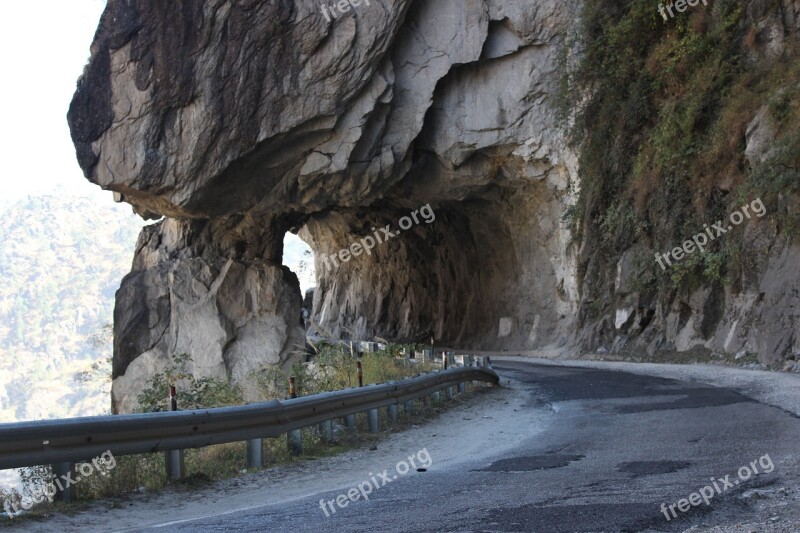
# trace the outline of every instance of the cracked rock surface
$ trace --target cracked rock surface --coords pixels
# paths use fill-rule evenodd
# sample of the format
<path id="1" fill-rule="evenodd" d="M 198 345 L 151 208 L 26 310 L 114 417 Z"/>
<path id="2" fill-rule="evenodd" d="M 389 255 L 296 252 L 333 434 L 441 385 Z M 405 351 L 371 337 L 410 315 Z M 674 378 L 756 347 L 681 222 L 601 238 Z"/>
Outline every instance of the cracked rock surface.
<path id="1" fill-rule="evenodd" d="M 145 218 L 163 219 L 142 231 L 132 270 L 117 293 L 113 393 L 115 411 L 131 411 L 140 388 L 174 354 L 191 353 L 196 375 L 246 380 L 247 373 L 263 365 L 289 365 L 304 336 L 299 320 L 301 299 L 296 277 L 281 266 L 283 233 L 299 231 L 316 252 L 318 277 L 313 314 L 316 321 L 337 334 L 411 339 L 432 333 L 443 342 L 478 346 L 547 345 L 568 333 L 577 294 L 568 252 L 569 236 L 559 217 L 572 200 L 567 188 L 575 175 L 575 156 L 566 149 L 548 101 L 556 85 L 556 50 L 578 8 L 578 2 L 471 0 L 373 0 L 328 20 L 313 3 L 295 1 L 111 2 L 103 16 L 68 116 L 80 164 L 89 180 L 116 193 Z M 388 224 L 397 229 L 399 219 L 428 204 L 436 220 L 417 224 L 365 254 L 327 269 L 322 260 Z"/>
<path id="2" fill-rule="evenodd" d="M 576 249 L 562 216 L 576 200 L 577 159 L 554 112 L 559 51 L 578 24 L 580 0 L 373 0 L 326 19 L 317 3 L 297 0 L 206 0 L 202 2 L 108 1 L 68 115 L 78 159 L 87 178 L 130 204 L 143 218 L 160 220 L 142 231 L 131 271 L 117 292 L 112 396 L 115 412 L 132 411 L 143 384 L 175 354 L 190 353 L 196 375 L 246 381 L 249 373 L 265 365 L 288 367 L 304 344 L 298 279 L 281 264 L 284 233 L 297 232 L 315 249 L 317 277 L 312 319 L 333 334 L 408 340 L 436 337 L 438 344 L 477 349 L 570 349 L 602 346 L 619 328 L 645 327 L 650 318 L 634 303 L 622 303 L 615 319 L 583 324 L 576 258 L 591 251 Z M 436 220 L 416 222 L 391 239 L 334 266 L 329 258 L 388 225 L 397 232 L 401 219 L 429 205 Z M 739 349 L 744 341 L 726 341 L 719 312 L 700 294 L 694 312 L 707 340 Z M 697 335 L 681 333 L 685 320 L 668 321 L 665 310 L 656 317 L 659 344 L 695 346 Z M 795 252 L 787 252 L 774 268 L 788 269 Z M 628 267 L 620 266 L 619 288 L 625 291 Z"/>

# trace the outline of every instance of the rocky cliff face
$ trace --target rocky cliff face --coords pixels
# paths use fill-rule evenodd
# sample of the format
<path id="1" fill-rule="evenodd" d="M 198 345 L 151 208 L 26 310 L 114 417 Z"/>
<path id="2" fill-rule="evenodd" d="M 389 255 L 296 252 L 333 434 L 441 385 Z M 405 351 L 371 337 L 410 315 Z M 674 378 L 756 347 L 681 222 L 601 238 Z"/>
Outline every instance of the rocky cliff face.
<path id="1" fill-rule="evenodd" d="M 132 410 L 139 388 L 172 354 L 191 353 L 197 375 L 243 379 L 260 365 L 288 365 L 305 335 L 300 326 L 301 297 L 296 277 L 281 265 L 283 235 L 298 231 L 315 250 L 318 279 L 313 315 L 320 324 L 338 334 L 413 339 L 432 334 L 442 343 L 477 348 L 595 348 L 616 335 L 606 319 L 583 319 L 578 260 L 593 252 L 574 243 L 563 217 L 579 191 L 577 156 L 565 143 L 565 124 L 556 119 L 553 102 L 561 79 L 559 61 L 567 36 L 575 31 L 582 3 L 577 0 L 372 0 L 326 16 L 314 2 L 278 1 L 135 2 L 110 0 L 97 31 L 91 57 L 71 105 L 69 120 L 80 163 L 88 179 L 130 203 L 145 218 L 166 218 L 142 231 L 131 273 L 121 283 L 115 311 L 114 400 L 117 411 Z M 404 218 L 428 204 L 436 220 L 415 222 L 365 254 L 350 246 L 388 226 L 396 233 Z M 676 346 L 687 336 L 671 325 L 667 309 L 658 329 Z M 716 339 L 734 318 L 735 312 L 722 312 L 705 337 Z M 771 267 L 788 269 L 796 249 L 787 247 Z M 739 310 L 749 317 L 769 306 L 756 300 Z M 642 306 L 620 301 L 619 307 L 635 315 Z M 344 261 L 339 251 L 348 248 L 357 256 Z"/>
<path id="2" fill-rule="evenodd" d="M 624 2 L 584 0 L 588 8 L 584 30 L 592 33 L 586 56 L 598 60 L 597 51 L 610 57 L 597 78 L 589 66 L 582 71 L 596 84 L 582 132 L 587 132 L 580 163 L 582 189 L 592 191 L 582 197 L 582 247 L 578 265 L 581 293 L 578 348 L 653 357 L 662 352 L 703 352 L 707 354 L 754 355 L 763 363 L 777 366 L 800 355 L 800 249 L 797 245 L 800 151 L 798 95 L 800 91 L 798 44 L 800 5 L 797 1 L 718 0 L 662 23 L 647 6 L 623 7 Z M 692 244 L 693 236 L 707 231 L 709 245 L 701 252 L 693 245 L 667 268 L 658 268 L 654 257 Z M 744 215 L 746 206 L 759 206 L 759 214 Z M 638 48 L 629 55 L 622 51 L 625 42 Z"/>

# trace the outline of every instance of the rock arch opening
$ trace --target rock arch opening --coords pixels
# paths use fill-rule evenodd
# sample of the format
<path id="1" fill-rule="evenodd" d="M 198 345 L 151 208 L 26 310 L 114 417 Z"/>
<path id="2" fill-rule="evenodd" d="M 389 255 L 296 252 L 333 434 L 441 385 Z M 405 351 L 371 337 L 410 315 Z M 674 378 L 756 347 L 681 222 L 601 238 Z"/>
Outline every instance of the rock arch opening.
<path id="1" fill-rule="evenodd" d="M 284 236 L 283 243 L 283 247 L 282 264 L 288 267 L 298 278 L 301 294 L 305 297 L 306 294 L 313 291 L 317 284 L 315 261 L 314 252 L 310 245 L 297 234 L 290 231 Z"/>
<path id="2" fill-rule="evenodd" d="M 297 345 L 303 346 L 301 281 L 284 262 L 286 232 L 294 231 L 313 248 L 317 282 L 310 316 L 338 336 L 347 329 L 356 335 L 409 341 L 434 335 L 441 343 L 474 348 L 531 348 L 555 342 L 570 328 L 578 300 L 569 233 L 560 218 L 571 199 L 576 160 L 565 146 L 549 100 L 559 84 L 555 69 L 562 35 L 575 19 L 577 2 L 553 2 L 531 14 L 528 1 L 484 0 L 468 5 L 461 0 L 422 1 L 398 0 L 388 9 L 365 9 L 329 22 L 308 2 L 221 3 L 225 7 L 211 11 L 184 9 L 177 3 L 154 6 L 110 0 L 97 32 L 89 65 L 80 81 L 68 116 L 80 163 L 88 180 L 120 194 L 143 218 L 167 218 L 142 232 L 131 274 L 122 281 L 115 312 L 114 403 L 118 412 L 131 409 L 137 389 L 175 353 L 191 353 L 197 374 L 241 380 L 256 366 L 289 364 Z M 386 227 L 399 234 L 365 251 L 352 247 Z M 436 220 L 412 220 L 427 205 Z M 192 32 L 174 32 L 173 27 L 194 28 Z"/>

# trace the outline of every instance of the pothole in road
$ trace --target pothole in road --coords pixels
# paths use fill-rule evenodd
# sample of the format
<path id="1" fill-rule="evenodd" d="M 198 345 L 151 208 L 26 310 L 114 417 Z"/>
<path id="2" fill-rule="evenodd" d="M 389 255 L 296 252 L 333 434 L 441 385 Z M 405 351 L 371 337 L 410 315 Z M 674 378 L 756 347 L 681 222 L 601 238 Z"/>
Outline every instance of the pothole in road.
<path id="1" fill-rule="evenodd" d="M 583 459 L 586 456 L 580 455 L 557 455 L 528 456 L 518 457 L 499 460 L 494 462 L 488 467 L 475 471 L 502 472 L 517 472 L 542 470 L 558 468 L 566 466 L 573 462 Z"/>
<path id="2" fill-rule="evenodd" d="M 683 461 L 640 461 L 636 462 L 625 462 L 617 465 L 618 471 L 631 474 L 634 478 L 643 476 L 665 474 L 676 472 L 689 467 L 691 463 Z"/>
<path id="3" fill-rule="evenodd" d="M 579 505 L 547 505 L 529 504 L 518 507 L 495 508 L 486 513 L 486 521 L 492 524 L 491 530 L 499 532 L 544 531 L 551 533 L 567 533 L 607 531 L 620 531 L 629 532 L 646 530 L 650 524 L 659 526 L 660 532 L 662 524 L 657 522 L 659 518 L 664 522 L 663 515 L 659 515 L 657 506 L 649 503 L 615 503 L 605 502 Z"/>

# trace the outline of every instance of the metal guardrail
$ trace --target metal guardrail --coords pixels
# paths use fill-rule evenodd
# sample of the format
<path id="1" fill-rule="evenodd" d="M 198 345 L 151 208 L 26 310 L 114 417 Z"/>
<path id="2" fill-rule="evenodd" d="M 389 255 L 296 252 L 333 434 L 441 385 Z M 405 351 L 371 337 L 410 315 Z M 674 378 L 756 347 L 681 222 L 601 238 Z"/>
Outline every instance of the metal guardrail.
<path id="1" fill-rule="evenodd" d="M 86 462 L 109 450 L 116 456 L 204 447 L 210 445 L 278 436 L 304 427 L 419 398 L 468 381 L 479 381 L 499 384 L 499 377 L 491 368 L 460 367 L 388 383 L 319 394 L 293 399 L 222 408 L 138 414 L 103 416 L 0 424 L 0 470 L 5 469 L 48 464 Z"/>

